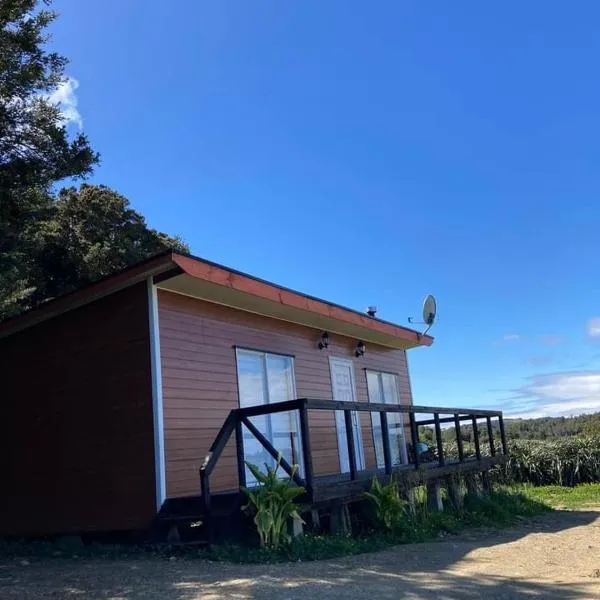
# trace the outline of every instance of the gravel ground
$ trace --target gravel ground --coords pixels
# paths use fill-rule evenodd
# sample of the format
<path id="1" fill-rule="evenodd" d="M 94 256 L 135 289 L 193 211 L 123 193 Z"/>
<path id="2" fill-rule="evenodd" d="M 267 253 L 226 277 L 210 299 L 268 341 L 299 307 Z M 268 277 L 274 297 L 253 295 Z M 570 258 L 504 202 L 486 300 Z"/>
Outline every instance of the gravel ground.
<path id="1" fill-rule="evenodd" d="M 396 599 L 521 599 L 600 600 L 600 509 L 581 511 L 560 511 L 537 518 L 512 529 L 498 532 L 472 532 L 446 538 L 438 542 L 402 546 L 382 552 L 319 562 L 270 565 L 237 565 L 214 563 L 191 559 L 133 558 L 115 560 L 63 558 L 0 559 L 0 600 L 79 599 L 146 600 L 243 600 L 248 599 L 289 600 L 317 598 L 325 600 Z"/>

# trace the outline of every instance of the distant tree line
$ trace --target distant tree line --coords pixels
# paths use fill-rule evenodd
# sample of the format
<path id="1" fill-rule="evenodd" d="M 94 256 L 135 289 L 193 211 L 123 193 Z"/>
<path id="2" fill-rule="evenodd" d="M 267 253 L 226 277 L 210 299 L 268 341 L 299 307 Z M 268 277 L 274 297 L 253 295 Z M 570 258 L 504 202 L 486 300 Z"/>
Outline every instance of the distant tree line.
<path id="1" fill-rule="evenodd" d="M 73 290 L 171 247 L 187 252 L 187 247 L 181 240 L 149 228 L 143 216 L 130 207 L 127 198 L 102 185 L 73 186 L 73 182 L 88 177 L 100 160 L 83 133 L 70 133 L 61 108 L 50 100 L 52 93 L 65 83 L 66 58 L 45 48 L 49 39 L 47 29 L 57 15 L 46 8 L 51 0 L 0 0 L 0 320 L 12 316 L 52 298 Z M 64 181 L 70 186 L 60 189 Z"/>
<path id="2" fill-rule="evenodd" d="M 512 440 L 550 440 L 578 436 L 600 436 L 600 412 L 596 413 L 571 417 L 547 417 L 527 419 L 505 419 L 504 422 L 507 439 Z M 420 439 L 431 445 L 435 443 L 435 433 L 433 427 L 421 427 L 419 433 Z M 473 431 L 472 426 L 463 424 L 461 428 L 461 436 L 464 442 L 473 442 Z M 451 442 L 456 440 L 454 426 L 442 429 L 442 437 L 444 442 Z M 479 424 L 480 436 L 486 436 L 485 425 Z M 499 429 L 495 420 L 493 424 L 494 430 Z"/>
<path id="3" fill-rule="evenodd" d="M 545 440 L 550 439 L 584 435 L 589 436 L 600 434 L 600 412 L 592 414 L 569 417 L 546 417 L 531 419 L 505 419 L 505 429 L 509 438 L 514 439 Z"/>

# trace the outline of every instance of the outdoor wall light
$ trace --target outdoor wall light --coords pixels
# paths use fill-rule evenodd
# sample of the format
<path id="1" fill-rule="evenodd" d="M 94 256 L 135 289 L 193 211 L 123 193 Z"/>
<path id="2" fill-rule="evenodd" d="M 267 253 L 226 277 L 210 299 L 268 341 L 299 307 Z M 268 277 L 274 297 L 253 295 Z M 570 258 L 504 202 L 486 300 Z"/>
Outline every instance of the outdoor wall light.
<path id="1" fill-rule="evenodd" d="M 321 351 L 322 350 L 328 347 L 329 343 L 329 336 L 327 332 L 323 332 L 321 336 L 320 340 L 318 343 L 318 347 Z"/>
<path id="2" fill-rule="evenodd" d="M 361 341 L 359 341 L 356 346 L 355 351 L 355 355 L 356 357 L 360 357 L 364 355 L 366 350 L 366 348 L 365 344 Z"/>

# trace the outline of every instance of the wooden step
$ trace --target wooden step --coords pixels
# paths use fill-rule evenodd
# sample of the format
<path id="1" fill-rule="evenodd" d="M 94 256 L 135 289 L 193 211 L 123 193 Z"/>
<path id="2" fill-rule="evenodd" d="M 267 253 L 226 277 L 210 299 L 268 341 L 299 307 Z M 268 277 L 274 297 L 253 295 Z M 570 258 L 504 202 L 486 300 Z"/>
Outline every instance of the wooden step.
<path id="1" fill-rule="evenodd" d="M 166 546 L 176 548 L 183 548 L 198 547 L 196 548 L 208 547 L 210 544 L 208 540 L 204 539 L 202 540 L 194 540 L 174 542 L 169 542 L 163 544 Z"/>
<path id="2" fill-rule="evenodd" d="M 168 514 L 159 514 L 156 518 L 157 521 L 186 521 L 195 522 L 199 521 L 202 522 L 204 518 L 204 515 L 190 515 Z"/>

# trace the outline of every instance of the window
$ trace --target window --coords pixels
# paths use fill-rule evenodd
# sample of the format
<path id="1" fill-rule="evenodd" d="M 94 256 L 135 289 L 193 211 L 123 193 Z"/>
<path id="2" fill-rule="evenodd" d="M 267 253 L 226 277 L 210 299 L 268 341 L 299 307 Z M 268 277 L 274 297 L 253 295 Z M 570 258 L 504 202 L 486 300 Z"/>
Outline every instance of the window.
<path id="1" fill-rule="evenodd" d="M 390 404 L 400 404 L 400 400 L 398 376 L 394 374 L 367 370 L 366 372 L 368 389 L 369 401 L 373 403 Z M 407 464 L 407 456 L 402 413 L 387 413 L 392 466 L 393 465 Z M 379 413 L 373 412 L 371 416 L 377 465 L 380 469 L 385 466 L 383 450 L 383 442 L 380 417 Z"/>
<path id="2" fill-rule="evenodd" d="M 240 407 L 245 407 L 291 400 L 296 398 L 294 374 L 294 362 L 292 357 L 264 352 L 237 348 L 236 350 Z M 302 472 L 298 416 L 297 411 L 268 414 L 250 418 L 252 422 L 290 464 L 299 464 Z M 264 469 L 264 463 L 274 466 L 275 461 L 259 442 L 244 427 L 244 452 L 246 460 Z M 255 481 L 247 468 L 246 477 L 249 484 Z"/>

